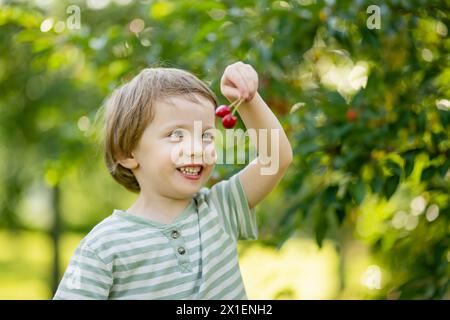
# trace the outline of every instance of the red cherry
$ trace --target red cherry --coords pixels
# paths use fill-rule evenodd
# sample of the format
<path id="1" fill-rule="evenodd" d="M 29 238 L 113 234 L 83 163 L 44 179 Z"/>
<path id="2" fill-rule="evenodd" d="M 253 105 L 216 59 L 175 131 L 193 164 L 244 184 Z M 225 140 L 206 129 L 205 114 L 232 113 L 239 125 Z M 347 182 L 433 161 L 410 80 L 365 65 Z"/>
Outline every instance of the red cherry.
<path id="1" fill-rule="evenodd" d="M 224 116 L 222 120 L 222 123 L 225 128 L 233 128 L 237 121 L 237 117 L 231 114 L 228 114 Z"/>
<path id="2" fill-rule="evenodd" d="M 346 117 L 349 122 L 354 122 L 357 118 L 357 112 L 353 109 L 349 109 L 346 114 Z"/>
<path id="3" fill-rule="evenodd" d="M 216 116 L 223 118 L 226 115 L 231 113 L 231 109 L 226 105 L 220 105 L 216 110 Z"/>

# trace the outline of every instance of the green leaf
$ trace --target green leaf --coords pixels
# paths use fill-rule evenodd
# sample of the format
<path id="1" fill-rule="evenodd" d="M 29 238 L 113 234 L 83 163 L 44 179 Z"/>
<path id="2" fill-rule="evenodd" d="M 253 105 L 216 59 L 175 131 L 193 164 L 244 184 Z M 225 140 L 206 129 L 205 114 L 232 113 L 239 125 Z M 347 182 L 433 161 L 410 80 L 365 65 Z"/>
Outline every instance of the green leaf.
<path id="1" fill-rule="evenodd" d="M 400 176 L 402 175 L 403 171 L 399 164 L 391 160 L 387 160 L 385 164 L 387 168 L 388 168 L 391 174 L 394 174 Z"/>
<path id="2" fill-rule="evenodd" d="M 346 216 L 346 212 L 342 205 L 340 205 L 336 208 L 335 213 L 339 226 L 341 226 Z"/>
<path id="3" fill-rule="evenodd" d="M 323 200 L 325 193 L 321 193 L 323 194 L 316 198 L 314 202 L 310 207 L 310 213 L 308 213 L 312 215 L 313 228 L 315 235 L 315 239 L 318 246 L 322 248 L 322 243 L 328 229 L 328 223 L 326 214 L 327 210 L 323 205 Z"/>
<path id="4" fill-rule="evenodd" d="M 396 175 L 395 175 L 388 177 L 385 182 L 383 190 L 383 194 L 385 195 L 386 199 L 390 199 L 390 198 L 395 192 L 396 191 L 400 181 L 400 176 Z"/>
<path id="5" fill-rule="evenodd" d="M 325 236 L 328 229 L 328 222 L 325 216 L 326 211 L 325 210 L 319 213 L 322 216 L 319 222 L 320 223 L 317 223 L 314 229 L 315 233 L 315 238 L 316 242 L 320 249 L 322 247 Z"/>
<path id="6" fill-rule="evenodd" d="M 360 205 L 362 202 L 365 196 L 365 186 L 364 182 L 360 179 L 359 179 L 355 182 L 357 183 L 350 183 L 349 190 L 352 197 L 356 204 Z"/>
<path id="7" fill-rule="evenodd" d="M 439 169 L 439 175 L 442 177 L 444 177 L 448 171 L 450 167 L 450 161 L 446 161 Z"/>
<path id="8" fill-rule="evenodd" d="M 414 168 L 414 159 L 415 159 L 414 155 L 410 155 L 405 157 L 405 163 L 404 170 L 405 178 L 409 177 L 411 174 Z"/>
<path id="9" fill-rule="evenodd" d="M 424 111 L 422 111 L 417 117 L 416 121 L 417 125 L 417 130 L 419 133 L 423 133 L 425 131 L 426 125 L 426 115 Z"/>
<path id="10" fill-rule="evenodd" d="M 421 176 L 421 181 L 426 181 L 431 179 L 436 172 L 437 171 L 435 167 L 434 166 L 430 166 L 428 167 L 422 171 Z"/>
<path id="11" fill-rule="evenodd" d="M 375 193 L 379 193 L 382 191 L 383 185 L 382 174 L 380 170 L 376 169 L 375 172 L 375 174 L 370 183 L 372 191 Z"/>
<path id="12" fill-rule="evenodd" d="M 329 207 L 330 206 L 334 206 L 336 201 L 336 195 L 338 191 L 339 187 L 335 185 L 331 185 L 326 188 L 322 195 L 323 200 L 322 202 L 325 208 Z"/>

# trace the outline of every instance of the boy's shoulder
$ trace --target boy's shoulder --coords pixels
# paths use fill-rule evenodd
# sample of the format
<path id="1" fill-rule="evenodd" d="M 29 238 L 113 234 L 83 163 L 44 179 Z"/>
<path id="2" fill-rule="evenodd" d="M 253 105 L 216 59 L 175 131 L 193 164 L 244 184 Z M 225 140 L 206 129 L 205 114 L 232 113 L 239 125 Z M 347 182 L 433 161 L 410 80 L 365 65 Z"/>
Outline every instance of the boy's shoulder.
<path id="1" fill-rule="evenodd" d="M 229 193 L 232 192 L 233 187 L 237 187 L 239 183 L 238 175 L 236 174 L 229 178 L 218 181 L 214 184 L 209 187 L 202 187 L 193 197 L 198 201 L 204 201 L 208 203 L 213 202 L 222 201 L 220 202 L 229 200 Z"/>
<path id="2" fill-rule="evenodd" d="M 119 236 L 124 233 L 128 225 L 126 221 L 120 218 L 113 214 L 105 218 L 92 228 L 90 232 L 84 237 L 80 243 L 80 247 L 88 248 L 95 252 L 101 248 L 106 242 Z"/>

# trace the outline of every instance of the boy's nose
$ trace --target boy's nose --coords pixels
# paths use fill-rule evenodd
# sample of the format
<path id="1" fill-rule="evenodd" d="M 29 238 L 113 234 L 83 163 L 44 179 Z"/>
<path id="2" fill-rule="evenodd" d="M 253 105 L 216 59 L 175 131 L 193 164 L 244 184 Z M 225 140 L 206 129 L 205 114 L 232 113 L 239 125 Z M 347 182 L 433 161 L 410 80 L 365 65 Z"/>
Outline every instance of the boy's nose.
<path id="1" fill-rule="evenodd" d="M 203 146 L 202 141 L 198 141 L 195 139 L 191 139 L 191 141 L 187 141 L 186 145 L 185 143 L 184 153 L 189 156 L 200 157 L 203 155 Z"/>

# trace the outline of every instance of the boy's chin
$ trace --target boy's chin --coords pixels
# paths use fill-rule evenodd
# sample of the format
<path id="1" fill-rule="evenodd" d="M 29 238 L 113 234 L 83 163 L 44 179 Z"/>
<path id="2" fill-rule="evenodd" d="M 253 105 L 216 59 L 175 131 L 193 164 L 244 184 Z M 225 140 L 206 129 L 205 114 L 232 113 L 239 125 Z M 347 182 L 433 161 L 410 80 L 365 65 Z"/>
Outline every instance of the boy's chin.
<path id="1" fill-rule="evenodd" d="M 176 197 L 180 199 L 185 199 L 192 198 L 196 192 L 197 193 L 200 190 L 202 186 L 199 185 L 198 187 L 187 187 L 181 188 L 183 187 L 179 186 L 175 189 L 176 193 Z"/>

